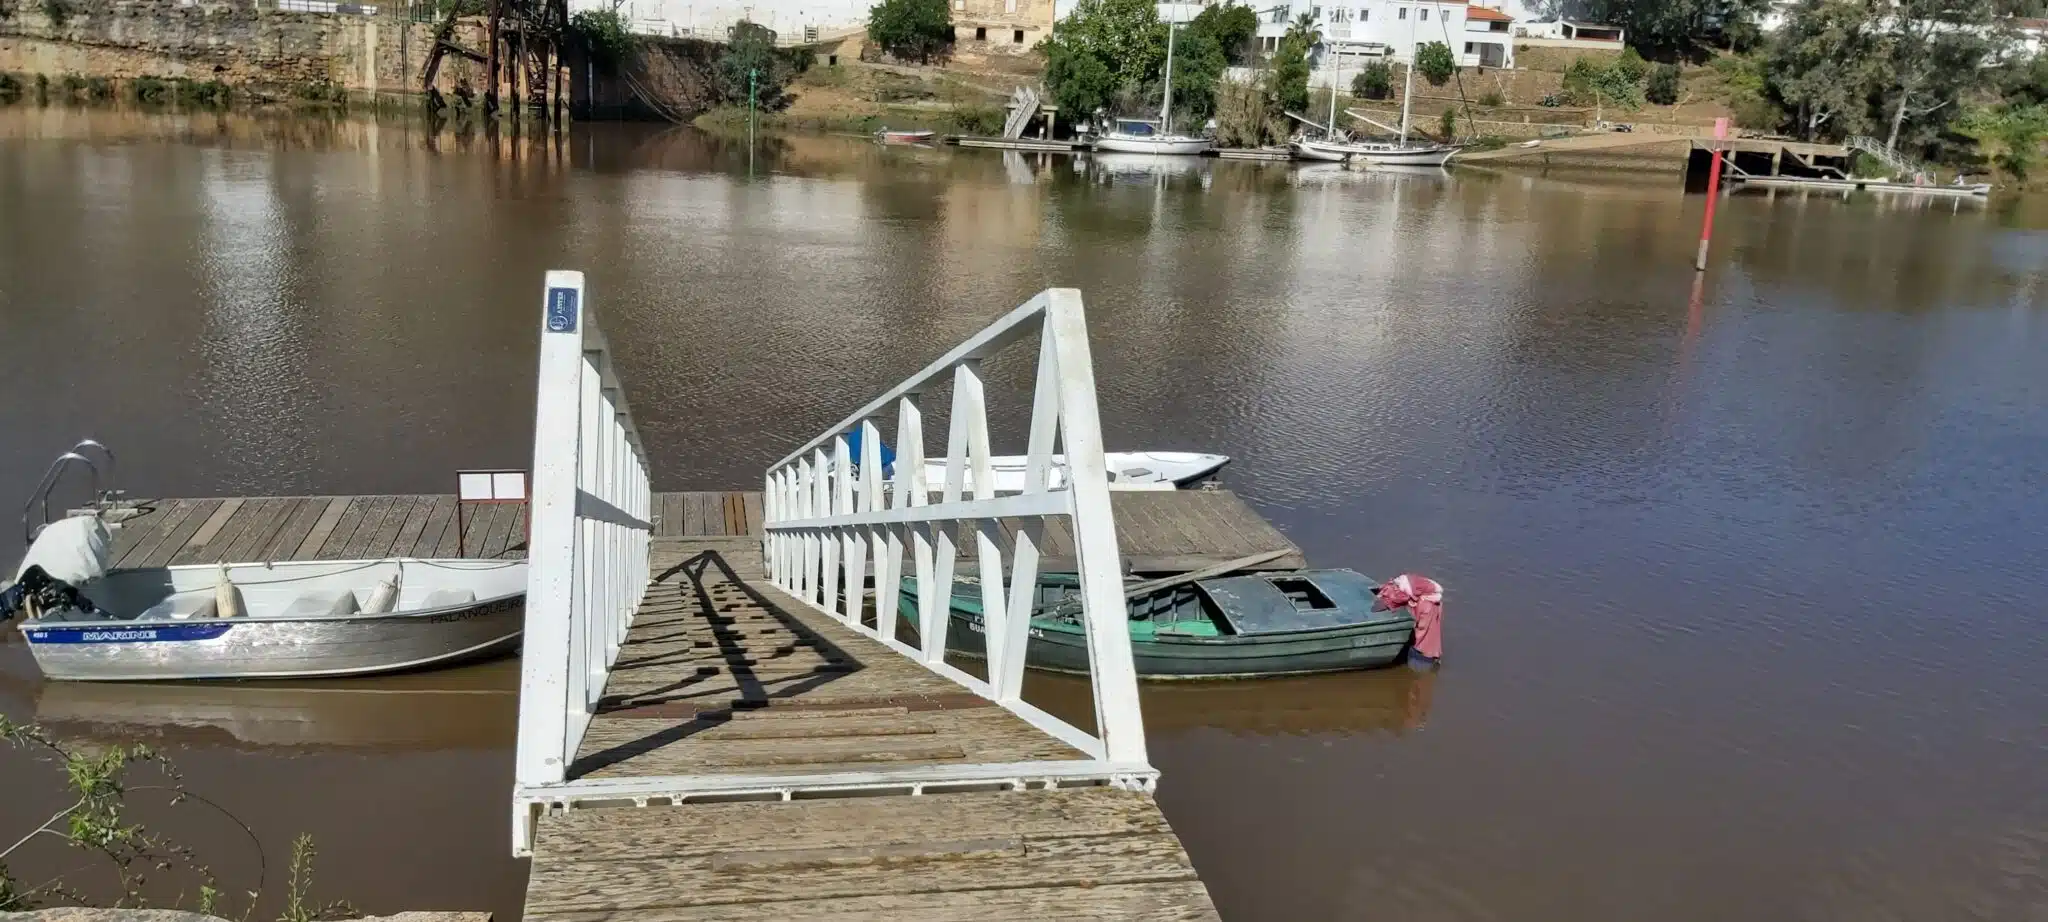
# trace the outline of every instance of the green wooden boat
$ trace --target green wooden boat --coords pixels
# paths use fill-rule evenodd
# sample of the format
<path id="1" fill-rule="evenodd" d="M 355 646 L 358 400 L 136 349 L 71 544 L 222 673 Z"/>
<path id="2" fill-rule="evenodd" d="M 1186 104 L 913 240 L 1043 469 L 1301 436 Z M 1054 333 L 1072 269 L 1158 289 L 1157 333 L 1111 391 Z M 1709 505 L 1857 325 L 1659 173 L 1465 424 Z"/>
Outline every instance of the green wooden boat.
<path id="1" fill-rule="evenodd" d="M 1130 632 L 1137 673 L 1147 679 L 1219 679 L 1304 674 L 1380 667 L 1395 661 L 1413 639 L 1414 619 L 1407 610 L 1373 611 L 1378 583 L 1348 568 L 1251 574 L 1183 583 L 1128 598 Z M 1031 668 L 1084 674 L 1089 666 L 1085 635 L 1079 621 L 1078 576 L 1069 572 L 1041 575 L 1025 664 Z M 975 658 L 986 655 L 979 583 L 957 580 L 953 589 L 947 648 Z M 915 579 L 904 579 L 902 613 L 913 620 L 916 610 Z"/>

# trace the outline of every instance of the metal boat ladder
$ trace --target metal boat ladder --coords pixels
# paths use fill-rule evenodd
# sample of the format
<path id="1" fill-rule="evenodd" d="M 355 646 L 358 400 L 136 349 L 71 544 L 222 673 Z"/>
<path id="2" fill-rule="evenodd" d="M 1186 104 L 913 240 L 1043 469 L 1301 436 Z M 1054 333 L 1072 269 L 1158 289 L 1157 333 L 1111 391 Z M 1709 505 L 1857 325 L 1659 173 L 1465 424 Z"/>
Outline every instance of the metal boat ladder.
<path id="1" fill-rule="evenodd" d="M 50 497 L 66 472 L 75 465 L 84 465 L 91 477 L 92 497 L 89 507 L 97 511 L 111 509 L 125 505 L 124 492 L 115 488 L 116 458 L 111 449 L 96 440 L 83 439 L 51 463 L 24 505 L 22 512 L 24 541 L 32 542 L 42 529 L 55 520 L 50 513 Z M 95 457 L 104 461 L 104 472 Z"/>

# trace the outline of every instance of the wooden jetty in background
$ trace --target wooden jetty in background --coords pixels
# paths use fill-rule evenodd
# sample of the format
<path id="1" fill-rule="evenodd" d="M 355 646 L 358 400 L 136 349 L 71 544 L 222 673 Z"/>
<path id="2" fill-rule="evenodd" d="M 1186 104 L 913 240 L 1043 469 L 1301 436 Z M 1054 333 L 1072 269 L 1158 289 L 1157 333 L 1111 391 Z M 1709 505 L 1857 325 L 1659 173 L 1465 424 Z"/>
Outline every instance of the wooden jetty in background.
<path id="1" fill-rule="evenodd" d="M 1073 141 L 1023 138 L 952 137 L 947 142 L 959 147 L 1037 152 L 1070 153 L 1085 151 L 1089 148 L 1086 143 Z"/>

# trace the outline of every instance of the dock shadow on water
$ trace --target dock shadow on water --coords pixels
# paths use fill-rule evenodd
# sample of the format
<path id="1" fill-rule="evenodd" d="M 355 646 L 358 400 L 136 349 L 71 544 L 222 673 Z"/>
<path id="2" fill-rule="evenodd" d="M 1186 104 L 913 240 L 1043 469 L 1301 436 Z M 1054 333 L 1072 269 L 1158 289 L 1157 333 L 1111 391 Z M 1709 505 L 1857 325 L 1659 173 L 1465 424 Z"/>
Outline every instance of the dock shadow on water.
<path id="1" fill-rule="evenodd" d="M 1660 179 L 1454 170 L 1449 176 L 1374 175 L 1249 163 L 1149 164 L 876 145 L 854 137 L 786 137 L 757 146 L 664 127 L 593 125 L 539 148 L 386 124 L 303 129 L 210 116 L 203 122 L 0 108 L 0 465 L 0 509 L 16 508 L 51 455 L 85 435 L 113 444 L 138 496 L 447 493 L 454 469 L 529 465 L 538 273 L 549 266 L 586 270 L 663 490 L 756 488 L 774 460 L 1048 284 L 1083 290 L 1109 447 L 1213 451 L 1234 457 L 1223 478 L 1320 566 L 1428 574 L 1448 586 L 1445 668 L 1216 685 L 1148 685 L 1143 692 L 1163 807 L 1227 920 L 2031 919 L 2048 900 L 2047 724 L 2047 501 L 2032 486 L 2048 444 L 2048 198 L 1998 195 L 1975 209 L 1747 195 L 1723 202 L 1709 272 L 1692 273 L 1701 202 Z M 163 741 L 198 792 L 228 804 L 263 840 L 274 875 L 298 831 L 319 840 L 321 890 L 371 911 L 438 907 L 518 914 L 525 866 L 506 857 L 515 665 L 341 685 L 331 698 L 296 687 L 49 687 L 9 642 L 3 707 L 85 737 Z M 255 873 L 246 836 L 195 811 L 181 833 L 232 882 Z M 45 779 L 4 767 L 10 824 L 41 821 Z M 1022 367 L 990 363 L 991 404 L 1028 405 Z M 1086 725 L 1059 703 L 1072 680 L 1033 675 L 1026 695 Z M 997 450 L 1020 450 L 1024 432 L 996 431 Z"/>

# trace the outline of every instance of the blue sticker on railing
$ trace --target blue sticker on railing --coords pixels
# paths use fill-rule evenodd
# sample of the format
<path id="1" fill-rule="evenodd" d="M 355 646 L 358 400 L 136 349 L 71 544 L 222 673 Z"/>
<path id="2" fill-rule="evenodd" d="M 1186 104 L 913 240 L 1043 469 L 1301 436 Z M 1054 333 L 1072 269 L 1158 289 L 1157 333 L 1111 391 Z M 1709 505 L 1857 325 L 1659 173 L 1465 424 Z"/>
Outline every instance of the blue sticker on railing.
<path id="1" fill-rule="evenodd" d="M 208 640 L 219 638 L 229 631 L 234 625 L 217 623 L 213 624 L 191 624 L 128 628 L 122 627 L 32 628 L 24 631 L 30 643 L 47 644 L 152 643 L 157 642 L 178 642 Z"/>
<path id="2" fill-rule="evenodd" d="M 546 317 L 546 327 L 548 332 L 561 333 L 575 332 L 577 327 L 578 311 L 578 291 L 572 288 L 557 287 L 548 289 Z"/>

